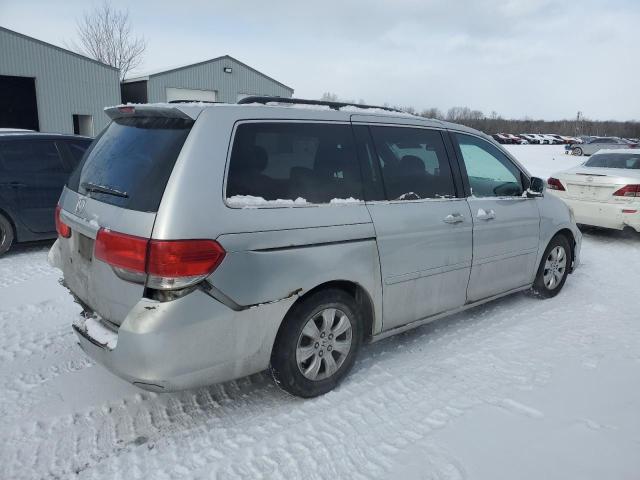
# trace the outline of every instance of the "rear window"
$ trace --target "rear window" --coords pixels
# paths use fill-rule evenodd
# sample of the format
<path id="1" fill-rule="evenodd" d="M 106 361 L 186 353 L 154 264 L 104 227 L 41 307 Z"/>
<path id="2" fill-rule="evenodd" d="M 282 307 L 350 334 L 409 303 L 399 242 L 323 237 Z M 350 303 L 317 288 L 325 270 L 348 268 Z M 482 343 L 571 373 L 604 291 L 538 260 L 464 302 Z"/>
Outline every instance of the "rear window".
<path id="1" fill-rule="evenodd" d="M 586 167 L 607 168 L 634 169 L 640 169 L 640 153 L 636 153 L 634 154 L 598 154 L 594 155 L 584 164 Z"/>
<path id="2" fill-rule="evenodd" d="M 76 169 L 69 180 L 68 187 L 77 192 L 106 203 L 133 210 L 149 212 L 157 211 L 168 180 L 178 156 L 193 124 L 191 120 L 171 118 L 141 117 L 130 117 L 114 120 L 93 144 Z"/>
<path id="3" fill-rule="evenodd" d="M 230 205 L 239 206 L 248 202 L 257 205 L 267 201 L 284 200 L 298 203 L 328 203 L 344 199 L 362 199 L 362 183 L 350 125 L 309 123 L 247 123 L 237 127 L 229 167 L 226 194 Z"/>

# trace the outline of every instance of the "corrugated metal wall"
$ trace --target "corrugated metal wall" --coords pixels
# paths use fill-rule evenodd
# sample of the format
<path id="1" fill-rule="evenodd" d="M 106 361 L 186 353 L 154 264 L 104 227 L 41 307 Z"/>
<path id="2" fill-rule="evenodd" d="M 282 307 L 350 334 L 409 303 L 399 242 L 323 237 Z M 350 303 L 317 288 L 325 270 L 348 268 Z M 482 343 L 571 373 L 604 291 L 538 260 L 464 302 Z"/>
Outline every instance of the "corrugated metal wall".
<path id="1" fill-rule="evenodd" d="M 103 107 L 120 104 L 120 96 L 119 71 L 66 51 L 0 27 L 0 75 L 35 77 L 37 101 L 40 131 L 47 132 L 73 133 L 73 114 L 93 115 L 94 133 L 98 134 L 108 122 L 108 118 L 103 111 Z"/>
<path id="2" fill-rule="evenodd" d="M 292 89 L 266 77 L 258 72 L 229 57 L 222 57 L 212 61 L 195 65 L 180 69 L 150 76 L 148 83 L 148 99 L 149 103 L 166 101 L 166 87 L 212 90 L 217 91 L 217 101 L 235 103 L 239 94 L 270 95 L 285 97 L 291 97 L 293 93 Z M 224 67 L 232 67 L 232 73 L 223 72 Z"/>

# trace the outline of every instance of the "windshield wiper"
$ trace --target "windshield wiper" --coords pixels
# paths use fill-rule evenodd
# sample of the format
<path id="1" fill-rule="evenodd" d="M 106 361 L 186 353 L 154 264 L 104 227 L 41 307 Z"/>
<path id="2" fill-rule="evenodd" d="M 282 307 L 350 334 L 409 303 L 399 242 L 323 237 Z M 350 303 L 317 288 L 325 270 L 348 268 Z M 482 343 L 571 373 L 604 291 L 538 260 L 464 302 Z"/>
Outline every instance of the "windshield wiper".
<path id="1" fill-rule="evenodd" d="M 96 192 L 115 196 L 125 198 L 129 197 L 127 193 L 118 190 L 108 186 L 95 184 L 90 182 L 83 182 L 80 187 L 84 188 L 87 192 Z"/>

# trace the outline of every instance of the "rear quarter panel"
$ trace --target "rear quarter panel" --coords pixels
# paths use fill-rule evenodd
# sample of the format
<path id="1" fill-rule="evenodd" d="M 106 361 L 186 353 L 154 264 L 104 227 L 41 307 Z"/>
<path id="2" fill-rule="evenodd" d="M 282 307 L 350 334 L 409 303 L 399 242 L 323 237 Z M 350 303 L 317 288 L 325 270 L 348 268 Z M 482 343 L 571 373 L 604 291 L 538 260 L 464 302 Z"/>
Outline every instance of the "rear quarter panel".
<path id="1" fill-rule="evenodd" d="M 223 262 L 209 279 L 216 288 L 240 306 L 248 306 L 275 301 L 294 295 L 300 295 L 325 282 L 337 280 L 350 281 L 363 287 L 372 301 L 375 312 L 376 332 L 381 328 L 381 294 L 380 271 L 374 230 L 371 218 L 364 202 L 314 206 L 247 208 L 231 208 L 224 202 L 224 187 L 225 173 L 234 127 L 238 121 L 262 119 L 292 121 L 291 113 L 282 116 L 282 109 L 251 109 L 252 118 L 242 114 L 247 108 L 206 108 L 196 122 L 172 173 L 158 212 L 152 238 L 161 239 L 209 238 L 218 240 L 227 252 Z M 304 120 L 322 120 L 323 111 L 293 110 Z"/>

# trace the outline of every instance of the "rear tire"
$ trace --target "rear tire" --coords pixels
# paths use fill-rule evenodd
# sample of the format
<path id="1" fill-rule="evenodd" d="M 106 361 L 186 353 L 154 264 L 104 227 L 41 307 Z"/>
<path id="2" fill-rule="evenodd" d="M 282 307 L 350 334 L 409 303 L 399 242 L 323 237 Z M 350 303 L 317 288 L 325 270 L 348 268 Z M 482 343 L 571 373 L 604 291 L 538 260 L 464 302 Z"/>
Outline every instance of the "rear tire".
<path id="1" fill-rule="evenodd" d="M 335 388 L 351 369 L 362 341 L 362 316 L 353 297 L 340 289 L 327 289 L 312 294 L 292 307 L 286 316 L 276 338 L 271 358 L 270 371 L 277 385 L 290 394 L 305 398 L 309 398 L 321 395 Z"/>
<path id="2" fill-rule="evenodd" d="M 547 247 L 541 260 L 531 292 L 536 296 L 540 298 L 551 298 L 557 295 L 563 287 L 570 269 L 573 261 L 571 248 L 567 239 L 564 235 L 558 234 L 552 239 Z"/>
<path id="3" fill-rule="evenodd" d="M 7 252 L 13 244 L 15 237 L 12 225 L 7 218 L 0 214 L 0 256 Z"/>
<path id="4" fill-rule="evenodd" d="M 583 151 L 582 148 L 578 147 L 576 147 L 572 149 L 572 155 L 578 156 L 582 156 L 583 155 Z"/>

